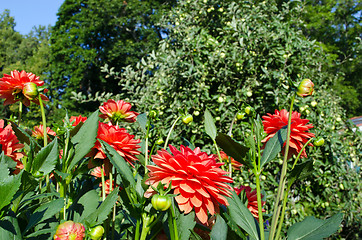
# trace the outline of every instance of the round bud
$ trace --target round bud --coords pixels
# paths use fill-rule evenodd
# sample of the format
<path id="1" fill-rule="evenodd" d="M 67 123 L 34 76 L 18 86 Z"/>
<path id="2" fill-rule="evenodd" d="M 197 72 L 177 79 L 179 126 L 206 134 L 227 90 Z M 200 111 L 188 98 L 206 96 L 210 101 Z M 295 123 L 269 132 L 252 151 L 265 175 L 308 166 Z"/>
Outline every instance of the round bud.
<path id="1" fill-rule="evenodd" d="M 189 114 L 185 116 L 182 118 L 183 123 L 187 125 L 188 124 L 192 122 L 193 120 L 193 118 L 191 114 Z"/>
<path id="2" fill-rule="evenodd" d="M 38 87 L 35 83 L 31 82 L 26 82 L 28 83 L 25 83 L 22 91 L 23 91 L 24 96 L 30 100 L 32 100 L 36 98 L 39 94 Z"/>
<path id="3" fill-rule="evenodd" d="M 100 240 L 104 233 L 104 229 L 101 225 L 95 227 L 90 230 L 89 235 L 92 240 Z"/>

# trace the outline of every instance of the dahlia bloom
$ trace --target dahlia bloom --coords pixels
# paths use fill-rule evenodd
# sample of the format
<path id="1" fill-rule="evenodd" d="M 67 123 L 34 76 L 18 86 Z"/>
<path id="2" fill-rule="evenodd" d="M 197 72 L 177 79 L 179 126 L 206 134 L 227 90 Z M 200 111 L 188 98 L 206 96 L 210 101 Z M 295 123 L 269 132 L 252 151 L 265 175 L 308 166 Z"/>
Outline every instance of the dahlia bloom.
<path id="1" fill-rule="evenodd" d="M 297 95 L 303 97 L 309 96 L 313 94 L 314 88 L 314 83 L 309 79 L 303 79 L 299 85 L 297 89 Z"/>
<path id="2" fill-rule="evenodd" d="M 37 139 L 43 139 L 44 137 L 44 130 L 43 125 L 39 125 L 34 127 L 34 131 L 32 131 L 32 136 L 36 138 Z M 46 129 L 48 137 L 48 140 L 50 140 L 49 135 L 56 136 L 56 133 L 48 127 Z"/>
<path id="3" fill-rule="evenodd" d="M 55 234 L 53 237 L 54 240 L 83 240 L 85 236 L 85 227 L 80 223 L 76 223 L 72 221 L 67 221 L 57 226 Z"/>
<path id="4" fill-rule="evenodd" d="M 198 220 L 205 225 L 208 220 L 208 212 L 212 215 L 219 211 L 219 203 L 223 205 L 228 205 L 227 199 L 223 196 L 231 196 L 231 192 L 232 188 L 226 183 L 232 183 L 233 181 L 230 177 L 225 176 L 228 172 L 224 171 L 219 167 L 225 163 L 219 163 L 215 155 L 209 155 L 198 148 L 191 150 L 190 148 L 183 146 L 180 147 L 181 152 L 171 145 L 169 147 L 172 154 L 163 149 L 159 151 L 157 155 L 151 156 L 155 165 L 148 165 L 149 173 L 149 178 L 145 183 L 156 188 L 160 181 L 167 188 L 172 180 L 171 187 L 176 195 L 175 199 L 181 211 L 188 213 L 194 209 Z M 145 197 L 150 197 L 153 192 L 151 186 L 145 193 Z"/>
<path id="5" fill-rule="evenodd" d="M 288 156 L 289 159 L 293 155 L 297 155 L 301 150 L 306 142 L 311 138 L 315 136 L 313 133 L 308 132 L 309 129 L 313 128 L 313 124 L 307 124 L 309 120 L 300 118 L 301 114 L 295 111 L 296 112 L 292 112 L 291 124 L 290 145 Z M 274 136 L 276 132 L 282 128 L 282 127 L 287 126 L 288 122 L 289 113 L 284 108 L 280 112 L 276 109 L 274 115 L 268 113 L 268 116 L 263 116 L 263 121 L 264 131 L 268 134 L 266 138 L 261 141 L 266 142 Z M 301 154 L 301 157 L 307 157 L 305 148 Z M 286 143 L 285 141 L 283 148 L 285 147 Z M 310 142 L 309 146 L 313 146 Z"/>
<path id="6" fill-rule="evenodd" d="M 13 130 L 12 129 L 11 125 L 7 125 L 4 129 L 4 120 L 0 119 L 0 143 L 2 152 L 4 152 L 4 155 L 8 156 L 14 160 L 17 164 L 16 168 L 21 169 L 23 169 L 23 165 L 21 161 L 18 159 L 23 158 L 24 154 L 16 151 L 24 147 L 24 145 L 19 143 L 19 141 L 16 136 Z"/>
<path id="7" fill-rule="evenodd" d="M 250 186 L 241 186 L 238 188 L 234 188 L 234 189 L 238 196 L 243 191 L 245 191 L 246 196 L 248 200 L 248 204 L 247 207 L 254 217 L 255 218 L 259 221 L 258 210 L 257 198 L 257 194 L 256 190 L 252 191 Z M 265 201 L 262 201 L 262 207 L 265 203 Z M 262 209 L 262 212 L 265 212 L 265 209 Z M 261 193 L 261 198 L 263 198 L 263 196 Z"/>
<path id="8" fill-rule="evenodd" d="M 83 117 L 80 115 L 78 116 L 71 116 L 69 120 L 70 122 L 71 124 L 72 122 L 72 126 L 77 126 L 80 122 L 84 122 L 83 123 L 87 120 L 87 117 Z"/>
<path id="9" fill-rule="evenodd" d="M 129 163 L 133 166 L 133 162 L 137 160 L 136 154 L 137 156 L 141 153 L 136 149 L 140 148 L 139 144 L 141 139 L 134 139 L 134 135 L 129 134 L 126 129 L 116 126 L 109 124 L 110 125 L 100 122 L 99 121 L 98 133 L 97 138 L 106 142 L 111 146 Z M 96 141 L 95 145 L 93 148 L 93 153 L 95 159 L 106 159 L 107 157 L 103 150 L 101 145 L 99 141 Z"/>
<path id="10" fill-rule="evenodd" d="M 224 151 L 220 151 L 221 161 L 225 163 L 228 163 L 229 162 L 229 158 L 230 158 L 232 166 L 233 169 L 236 170 L 240 171 L 242 166 L 244 165 L 240 163 L 231 157 L 228 156 Z"/>
<path id="11" fill-rule="evenodd" d="M 131 122 L 135 122 L 136 120 L 136 116 L 140 114 L 133 111 L 130 111 L 131 107 L 132 107 L 131 104 L 122 100 L 117 101 L 110 99 L 101 106 L 99 108 L 102 113 L 104 113 L 99 116 L 104 119 L 108 119 L 113 123 L 122 122 L 120 121 Z"/>
<path id="12" fill-rule="evenodd" d="M 32 73 L 27 73 L 24 71 L 20 71 L 15 70 L 11 72 L 11 75 L 5 74 L 3 78 L 0 78 L 0 98 L 5 98 L 4 105 L 12 104 L 20 100 L 25 106 L 29 106 L 31 101 L 39 105 L 38 88 L 36 88 L 44 85 L 44 81 L 39 80 L 39 77 Z M 44 102 L 50 100 L 44 95 L 39 93 L 39 95 Z"/>

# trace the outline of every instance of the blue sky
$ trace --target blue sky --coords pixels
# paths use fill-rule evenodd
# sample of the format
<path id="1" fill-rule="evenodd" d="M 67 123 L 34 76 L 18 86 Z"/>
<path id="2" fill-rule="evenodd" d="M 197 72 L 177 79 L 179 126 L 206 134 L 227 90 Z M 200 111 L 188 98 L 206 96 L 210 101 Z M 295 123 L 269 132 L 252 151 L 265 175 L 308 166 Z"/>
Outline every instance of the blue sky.
<path id="1" fill-rule="evenodd" d="M 15 30 L 19 32 L 24 35 L 29 33 L 34 26 L 45 25 L 54 25 L 57 19 L 56 13 L 57 13 L 59 8 L 64 1 L 65 0 L 0 0 L 0 14 L 6 9 L 10 9 L 10 16 L 15 18 L 16 25 Z"/>

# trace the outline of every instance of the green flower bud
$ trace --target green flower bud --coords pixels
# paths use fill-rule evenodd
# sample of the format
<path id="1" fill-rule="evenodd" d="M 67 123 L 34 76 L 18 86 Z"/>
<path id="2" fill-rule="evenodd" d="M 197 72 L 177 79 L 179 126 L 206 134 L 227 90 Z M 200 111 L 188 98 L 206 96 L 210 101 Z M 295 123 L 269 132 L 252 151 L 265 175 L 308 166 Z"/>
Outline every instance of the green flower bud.
<path id="1" fill-rule="evenodd" d="M 104 229 L 101 225 L 95 227 L 90 230 L 89 235 L 92 240 L 100 240 L 104 233 Z"/>
<path id="2" fill-rule="evenodd" d="M 161 211 L 166 211 L 171 206 L 172 202 L 170 197 L 166 195 L 161 195 L 157 194 L 153 196 L 151 200 L 152 205 L 156 210 Z"/>
<path id="3" fill-rule="evenodd" d="M 150 119 L 151 118 L 153 119 L 157 118 L 158 114 L 158 111 L 156 110 L 151 110 L 148 115 Z"/>
<path id="4" fill-rule="evenodd" d="M 35 83 L 31 82 L 26 82 L 28 83 L 25 83 L 22 91 L 23 91 L 24 96 L 30 100 L 32 100 L 36 98 L 39 94 L 38 87 Z"/>
<path id="5" fill-rule="evenodd" d="M 246 114 L 250 115 L 253 109 L 249 106 L 245 107 L 244 111 L 245 111 Z"/>
<path id="6" fill-rule="evenodd" d="M 303 97 L 309 96 L 312 95 L 314 88 L 314 83 L 309 79 L 303 79 L 299 85 L 297 91 L 297 95 Z"/>
<path id="7" fill-rule="evenodd" d="M 245 113 L 240 112 L 239 111 L 236 115 L 237 120 L 241 120 L 244 119 Z"/>
<path id="8" fill-rule="evenodd" d="M 322 137 L 318 137 L 314 142 L 314 145 L 318 147 L 324 145 L 324 139 Z"/>
<path id="9" fill-rule="evenodd" d="M 158 145 L 162 145 L 164 142 L 165 141 L 161 138 L 157 140 L 156 143 Z"/>

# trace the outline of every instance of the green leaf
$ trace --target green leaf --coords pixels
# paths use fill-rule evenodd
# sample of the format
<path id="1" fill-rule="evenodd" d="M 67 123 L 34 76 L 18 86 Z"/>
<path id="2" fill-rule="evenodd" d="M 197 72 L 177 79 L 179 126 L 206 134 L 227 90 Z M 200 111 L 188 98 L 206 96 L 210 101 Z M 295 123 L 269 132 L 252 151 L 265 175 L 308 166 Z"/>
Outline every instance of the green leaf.
<path id="1" fill-rule="evenodd" d="M 215 140 L 217 133 L 216 126 L 215 126 L 213 118 L 210 112 L 206 109 L 204 114 L 205 122 L 205 130 L 208 135 L 214 140 Z"/>
<path id="2" fill-rule="evenodd" d="M 306 218 L 301 222 L 297 223 L 290 227 L 287 233 L 288 240 L 320 240 L 328 237 L 334 233 L 338 230 L 343 219 L 343 213 L 339 213 L 328 219 L 324 220 L 318 219 L 312 216 Z"/>
<path id="3" fill-rule="evenodd" d="M 281 150 L 285 141 L 286 141 L 287 133 L 287 126 L 286 126 L 282 128 L 267 142 L 261 158 L 260 169 L 268 162 L 275 158 L 277 155 Z"/>
<path id="4" fill-rule="evenodd" d="M 190 237 L 191 232 L 189 231 L 192 230 L 195 226 L 196 225 L 195 218 L 195 214 L 193 211 L 187 214 L 186 215 L 180 212 L 179 212 L 178 208 L 173 208 L 175 209 L 176 221 L 179 239 L 182 240 L 188 240 Z"/>
<path id="5" fill-rule="evenodd" d="M 86 219 L 85 220 L 90 224 L 88 225 L 92 227 L 103 223 L 104 220 L 106 220 L 109 214 L 112 210 L 115 203 L 117 202 L 119 189 L 117 188 L 110 193 L 102 204 Z"/>
<path id="6" fill-rule="evenodd" d="M 17 126 L 15 123 L 11 122 L 12 129 L 15 133 L 15 134 L 19 140 L 19 141 L 27 143 L 29 146 L 31 142 L 35 145 L 37 149 L 40 149 L 41 147 L 35 140 L 34 138 L 30 136 L 27 132 Z"/>
<path id="7" fill-rule="evenodd" d="M 0 239 L 4 239 L 18 240 L 22 240 L 21 232 L 20 231 L 20 227 L 19 227 L 17 218 L 10 216 L 5 216 L 0 222 Z"/>
<path id="8" fill-rule="evenodd" d="M 240 199 L 235 192 L 234 190 L 232 193 L 233 194 L 231 198 L 227 197 L 229 205 L 228 210 L 229 215 L 234 222 L 238 225 L 250 235 L 251 239 L 260 239 L 259 234 L 259 227 L 255 219 L 246 206 L 242 203 Z"/>
<path id="9" fill-rule="evenodd" d="M 73 218 L 75 222 L 81 222 L 87 219 L 90 215 L 94 213 L 94 211 L 99 205 L 99 198 L 98 194 L 96 190 L 91 190 L 86 193 L 78 200 L 77 204 L 78 206 L 81 205 L 81 211 L 78 210 L 80 209 L 75 210 L 74 218 Z"/>
<path id="10" fill-rule="evenodd" d="M 71 141 L 75 146 L 75 154 L 67 170 L 71 170 L 86 154 L 88 154 L 92 147 L 94 147 L 96 140 L 98 128 L 98 110 L 91 114 L 91 115 L 85 122 L 79 130 L 77 134 L 71 139 Z"/>
<path id="11" fill-rule="evenodd" d="M 131 170 L 130 167 L 123 157 L 119 155 L 119 153 L 112 147 L 107 143 L 101 140 L 99 140 L 105 153 L 112 164 L 116 167 L 117 171 L 121 174 L 122 180 L 125 181 L 124 184 L 125 187 L 130 184 L 131 186 L 135 186 L 135 181 Z"/>
<path id="12" fill-rule="evenodd" d="M 245 158 L 249 150 L 249 148 L 244 146 L 241 144 L 237 142 L 229 136 L 225 134 L 221 133 L 218 133 L 216 140 L 217 143 L 223 150 L 227 155 L 232 157 L 237 161 L 241 163 L 250 167 L 252 167 L 251 163 L 245 160 Z"/>
<path id="13" fill-rule="evenodd" d="M 147 129 L 146 130 L 147 120 L 147 114 L 145 113 L 141 113 L 143 114 L 139 114 L 137 117 L 137 120 L 136 120 L 139 124 L 142 130 L 146 133 Z"/>
<path id="14" fill-rule="evenodd" d="M 35 157 L 32 164 L 31 169 L 31 173 L 41 172 L 45 175 L 49 174 L 54 169 L 59 157 L 58 149 L 58 145 L 57 138 L 55 138 L 50 144 L 40 150 L 40 151 Z"/>
<path id="15" fill-rule="evenodd" d="M 288 189 L 297 179 L 301 180 L 307 177 L 311 174 L 313 173 L 313 161 L 311 160 L 304 162 L 295 166 L 293 170 L 291 172 L 288 178 Z"/>
<path id="16" fill-rule="evenodd" d="M 44 204 L 37 208 L 30 217 L 29 222 L 23 233 L 23 235 L 30 229 L 36 225 L 37 224 L 52 217 L 57 213 L 59 213 L 59 212 L 64 205 L 64 198 L 60 198 Z"/>
<path id="17" fill-rule="evenodd" d="M 227 239 L 228 227 L 226 223 L 223 218 L 219 215 L 215 215 L 217 216 L 216 221 L 212 228 L 211 234 L 210 235 L 212 240 L 225 240 Z"/>
<path id="18" fill-rule="evenodd" d="M 19 174 L 10 176 L 10 174 L 8 168 L 6 164 L 0 164 L 0 177 L 1 175 L 0 182 L 0 210 L 10 203 L 12 200 L 17 191 L 18 191 L 21 184 L 21 180 L 22 172 Z M 3 152 L 2 155 L 3 157 Z"/>

